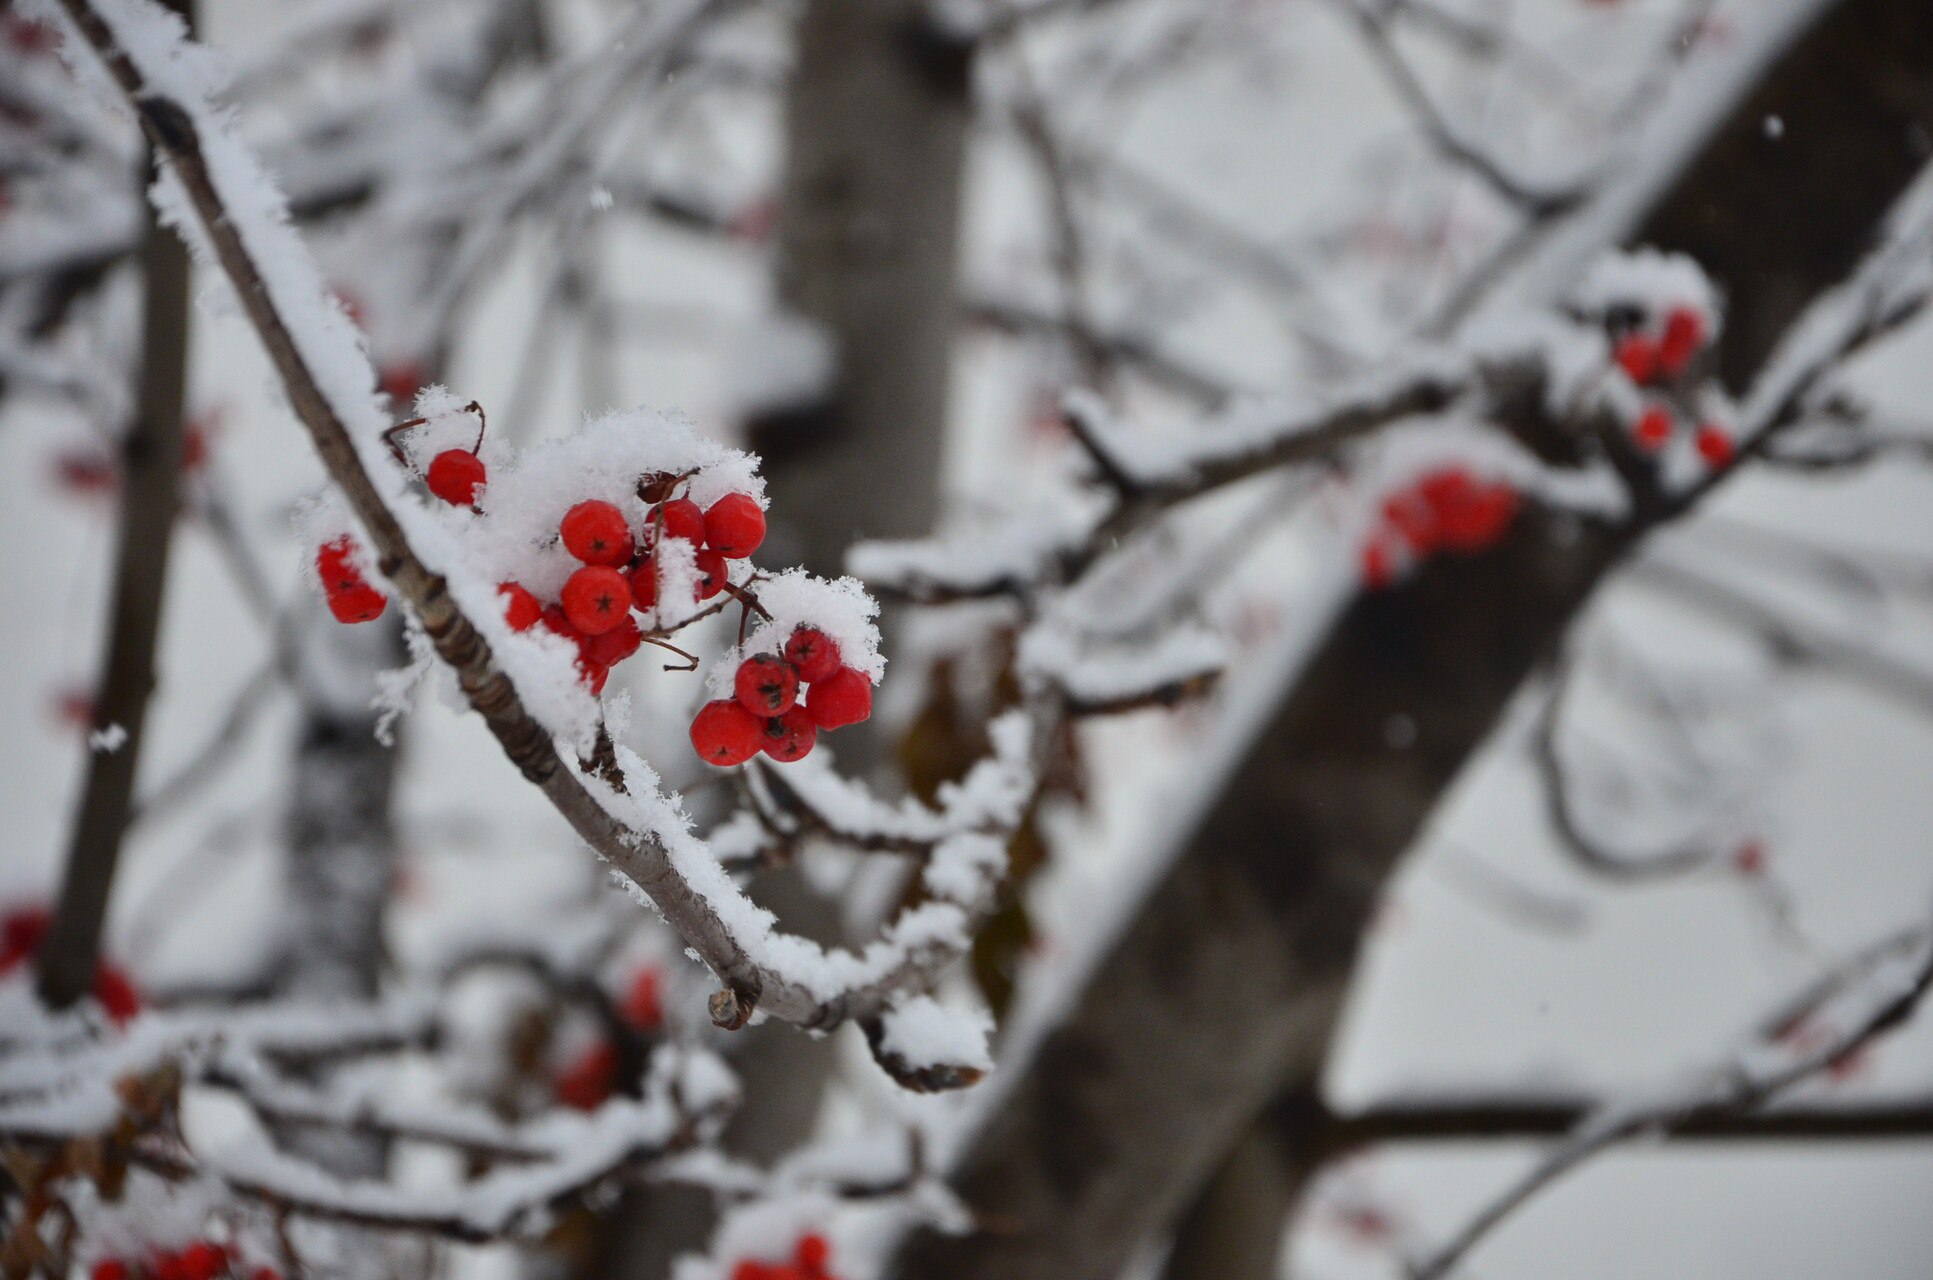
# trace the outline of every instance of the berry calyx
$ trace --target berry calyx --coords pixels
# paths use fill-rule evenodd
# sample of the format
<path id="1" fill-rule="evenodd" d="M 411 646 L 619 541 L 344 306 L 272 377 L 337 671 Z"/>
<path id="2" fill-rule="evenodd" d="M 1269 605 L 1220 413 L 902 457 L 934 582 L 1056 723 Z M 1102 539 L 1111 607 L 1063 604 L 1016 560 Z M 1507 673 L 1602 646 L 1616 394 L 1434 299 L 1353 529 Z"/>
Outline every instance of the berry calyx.
<path id="1" fill-rule="evenodd" d="M 1699 427 L 1694 438 L 1695 447 L 1701 458 L 1712 468 L 1724 467 L 1732 462 L 1736 455 L 1736 445 L 1730 432 L 1718 425 L 1707 423 Z"/>
<path id="2" fill-rule="evenodd" d="M 506 622 L 513 631 L 520 632 L 526 631 L 537 624 L 542 617 L 543 607 L 537 597 L 519 584 L 512 582 L 499 583 L 497 590 L 499 595 L 505 597 L 503 615 Z"/>
<path id="3" fill-rule="evenodd" d="M 734 699 L 720 699 L 706 703 L 695 716 L 690 733 L 693 746 L 700 758 L 715 766 L 726 767 L 741 764 L 753 757 L 760 749 L 764 727 L 758 717 Z"/>
<path id="4" fill-rule="evenodd" d="M 811 751 L 816 741 L 817 728 L 806 707 L 795 707 L 784 714 L 766 719 L 761 732 L 761 748 L 767 756 L 781 763 L 789 763 L 801 759 Z"/>
<path id="5" fill-rule="evenodd" d="M 1658 367 L 1667 378 L 1676 378 L 1684 373 L 1706 341 L 1705 317 L 1693 307 L 1677 307 L 1668 312 L 1662 336 L 1658 345 Z"/>
<path id="6" fill-rule="evenodd" d="M 734 690 L 737 700 L 749 710 L 762 717 L 778 716 L 790 710 L 797 702 L 799 679 L 789 664 L 774 655 L 760 654 L 747 658 L 740 666 L 734 677 Z"/>
<path id="7" fill-rule="evenodd" d="M 1647 334 L 1632 333 L 1620 340 L 1615 351 L 1615 359 L 1630 379 L 1639 385 L 1646 385 L 1656 380 L 1660 371 L 1658 342 Z"/>
<path id="8" fill-rule="evenodd" d="M 1669 442 L 1674 427 L 1670 412 L 1661 405 L 1651 405 L 1644 410 L 1632 429 L 1632 437 L 1637 446 L 1646 452 L 1656 453 Z"/>
<path id="9" fill-rule="evenodd" d="M 762 543 L 766 534 L 766 517 L 756 500 L 744 493 L 730 493 L 716 502 L 704 513 L 703 524 L 706 544 L 725 558 L 737 559 L 749 557 Z"/>
<path id="10" fill-rule="evenodd" d="M 841 657 L 837 642 L 817 628 L 801 626 L 788 638 L 784 648 L 784 656 L 797 672 L 800 680 L 811 683 L 826 679 L 841 667 Z"/>
<path id="11" fill-rule="evenodd" d="M 604 632 L 588 636 L 582 643 L 582 653 L 587 661 L 609 668 L 631 657 L 642 646 L 642 633 L 636 621 L 627 613 L 618 625 Z"/>
<path id="12" fill-rule="evenodd" d="M 628 616 L 632 603 L 630 588 L 623 574 L 612 568 L 601 565 L 589 565 L 572 574 L 563 587 L 560 600 L 565 616 L 578 631 L 588 636 L 597 636 L 617 628 Z"/>
<path id="13" fill-rule="evenodd" d="M 571 555 L 587 565 L 609 566 L 627 563 L 631 559 L 633 548 L 632 534 L 621 511 L 611 503 L 593 499 L 577 503 L 561 518 L 559 529 L 563 543 Z"/>
<path id="14" fill-rule="evenodd" d="M 696 588 L 696 598 L 701 601 L 710 599 L 723 590 L 728 580 L 727 570 L 724 558 L 717 551 L 703 550 L 696 554 L 696 566 L 700 576 Z"/>
<path id="15" fill-rule="evenodd" d="M 696 545 L 703 545 L 706 534 L 705 516 L 701 508 L 689 498 L 678 498 L 662 503 L 653 526 L 661 528 L 665 537 L 686 539 Z"/>
<path id="16" fill-rule="evenodd" d="M 850 667 L 841 667 L 830 676 L 813 683 L 808 692 L 806 707 L 814 724 L 820 729 L 831 730 L 869 719 L 872 707 L 872 684 L 864 674 Z"/>
<path id="17" fill-rule="evenodd" d="M 476 492 L 487 480 L 485 464 L 474 454 L 464 449 L 450 449 L 437 454 L 426 471 L 426 484 L 431 492 L 446 502 L 460 506 L 474 506 Z"/>

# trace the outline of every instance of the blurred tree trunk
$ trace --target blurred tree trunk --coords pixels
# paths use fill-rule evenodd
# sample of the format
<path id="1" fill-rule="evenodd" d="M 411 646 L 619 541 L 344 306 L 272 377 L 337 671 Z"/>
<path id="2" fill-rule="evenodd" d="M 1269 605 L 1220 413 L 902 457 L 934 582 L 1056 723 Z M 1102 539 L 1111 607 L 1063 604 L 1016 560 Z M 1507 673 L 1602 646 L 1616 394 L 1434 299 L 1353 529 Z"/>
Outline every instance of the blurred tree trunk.
<path id="1" fill-rule="evenodd" d="M 1067 1022 L 1050 1035 L 964 1156 L 955 1183 L 972 1206 L 1003 1227 L 958 1240 L 923 1234 L 909 1242 L 897 1274 L 910 1280 L 1097 1280 L 1118 1275 L 1138 1244 L 1169 1229 L 1229 1151 L 1237 1160 L 1184 1226 L 1171 1278 L 1271 1276 L 1273 1264 L 1195 1247 L 1215 1223 L 1263 1204 L 1237 1141 L 1273 1096 L 1318 1086 L 1369 917 L 1389 871 L 1501 714 L 1636 537 L 1539 515 L 1523 520 L 1505 544 L 1476 561 L 1437 560 L 1399 589 L 1360 598 L 1342 616 L 1135 918 L 1098 966 Z M 1721 349 L 1722 374 L 1734 387 L 1747 383 L 1790 320 L 1859 256 L 1889 204 L 1924 162 L 1933 126 L 1933 20 L 1920 0 L 1843 0 L 1794 43 L 1657 203 L 1634 240 L 1695 253 L 1727 294 L 1736 329 Z M 1263 1175 L 1280 1191 L 1303 1186 L 1322 1154 L 1318 1143 L 1295 1148 L 1292 1139 Z M 1413 744 L 1397 749 L 1385 729 L 1402 718 L 1415 728 Z M 1243 1233 L 1278 1237 L 1288 1201 L 1275 1196 L 1275 1222 Z M 1766 137 L 1767 116 L 1784 120 L 1781 141 Z"/>
<path id="2" fill-rule="evenodd" d="M 39 995 L 56 1010 L 72 1005 L 91 991 L 111 889 L 129 822 L 147 712 L 156 679 L 156 653 L 170 550 L 179 512 L 186 398 L 191 267 L 187 250 L 175 232 L 150 221 L 140 256 L 144 285 L 142 349 L 134 415 L 120 444 L 121 507 L 106 655 L 94 702 L 91 730 L 121 736 L 109 750 L 90 744 L 87 773 L 61 886 L 39 964 Z"/>
<path id="3" fill-rule="evenodd" d="M 776 264 L 779 305 L 810 323 L 829 344 L 834 363 L 830 382 L 808 401 L 768 408 L 747 424 L 772 496 L 772 555 L 828 575 L 841 572 L 844 549 L 861 536 L 910 536 L 930 531 L 938 511 L 950 358 L 957 321 L 956 285 L 961 193 L 970 108 L 971 47 L 949 42 L 927 24 L 925 0 L 808 0 L 798 30 L 796 68 L 787 100 L 786 157 L 777 228 Z M 747 1028 L 733 1060 L 747 1099 L 724 1137 L 733 1155 L 768 1162 L 796 1146 L 811 1132 L 836 1060 L 837 1041 L 810 1039 L 780 1025 Z M 627 1280 L 656 1280 L 680 1252 L 702 1248 L 713 1224 L 709 1196 L 667 1188 L 629 1193 L 613 1215 L 598 1272 Z M 838 907 L 790 872 L 761 878 L 756 896 L 797 930 L 824 941 L 842 941 Z M 884 756 L 878 739 L 850 729 L 839 745 L 842 764 L 864 769 Z"/>

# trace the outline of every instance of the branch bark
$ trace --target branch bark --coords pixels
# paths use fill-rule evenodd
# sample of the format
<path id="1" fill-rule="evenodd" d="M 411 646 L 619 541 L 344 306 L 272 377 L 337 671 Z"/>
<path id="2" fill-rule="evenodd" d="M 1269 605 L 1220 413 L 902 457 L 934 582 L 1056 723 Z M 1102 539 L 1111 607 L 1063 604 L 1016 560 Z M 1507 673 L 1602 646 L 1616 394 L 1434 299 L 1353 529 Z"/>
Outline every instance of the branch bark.
<path id="1" fill-rule="evenodd" d="M 129 823 L 147 713 L 156 678 L 156 652 L 171 544 L 180 502 L 190 300 L 190 264 L 186 248 L 172 231 L 151 223 L 140 254 L 144 281 L 143 342 L 136 410 L 121 448 L 122 503 L 107 654 L 92 719 L 93 732 L 121 738 L 117 745 L 91 741 L 87 776 L 54 916 L 39 961 L 39 994 L 50 1008 L 72 1006 L 91 989 L 110 892 Z"/>

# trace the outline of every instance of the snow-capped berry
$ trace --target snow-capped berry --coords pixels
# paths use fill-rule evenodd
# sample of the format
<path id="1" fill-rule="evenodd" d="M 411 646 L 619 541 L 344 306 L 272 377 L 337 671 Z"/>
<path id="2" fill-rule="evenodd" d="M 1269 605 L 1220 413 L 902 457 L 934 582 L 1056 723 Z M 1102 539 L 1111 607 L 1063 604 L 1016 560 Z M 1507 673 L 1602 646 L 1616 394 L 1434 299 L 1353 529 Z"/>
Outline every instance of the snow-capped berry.
<path id="1" fill-rule="evenodd" d="M 762 717 L 779 716 L 796 705 L 798 690 L 798 677 L 785 661 L 773 655 L 761 654 L 749 657 L 739 667 L 734 678 L 734 690 L 737 700 L 749 710 Z"/>
<path id="2" fill-rule="evenodd" d="M 1656 381 L 1659 371 L 1659 347 L 1657 341 L 1649 335 L 1641 333 L 1631 333 L 1620 340 L 1616 347 L 1615 358 L 1617 362 L 1631 380 L 1641 386 Z"/>
<path id="3" fill-rule="evenodd" d="M 425 373 L 421 364 L 413 361 L 407 361 L 384 367 L 379 372 L 379 389 L 397 404 L 406 404 L 414 400 L 425 384 Z"/>
<path id="4" fill-rule="evenodd" d="M 631 657 L 642 646 L 642 633 L 636 621 L 628 613 L 618 625 L 604 632 L 588 636 L 581 646 L 583 655 L 588 661 L 609 668 Z"/>
<path id="5" fill-rule="evenodd" d="M 806 699 L 806 709 L 819 729 L 832 730 L 869 719 L 872 707 L 872 684 L 864 674 L 850 667 L 841 667 L 830 676 L 812 683 Z"/>
<path id="6" fill-rule="evenodd" d="M 655 561 L 647 555 L 629 575 L 628 582 L 632 593 L 634 606 L 641 610 L 649 610 L 655 606 L 658 586 Z"/>
<path id="7" fill-rule="evenodd" d="M 1431 506 L 1417 490 L 1411 489 L 1391 495 L 1384 500 L 1382 511 L 1385 522 L 1419 553 L 1427 553 L 1435 548 L 1438 536 L 1436 515 Z"/>
<path id="8" fill-rule="evenodd" d="M 611 566 L 626 563 L 631 559 L 633 548 L 632 534 L 621 511 L 611 503 L 593 499 L 577 503 L 562 518 L 559 529 L 564 545 L 571 555 L 587 565 Z"/>
<path id="9" fill-rule="evenodd" d="M 638 971 L 628 987 L 622 1008 L 622 1014 L 626 1022 L 640 1031 L 655 1031 L 662 1027 L 664 1020 L 660 973 L 655 967 L 647 966 Z"/>
<path id="10" fill-rule="evenodd" d="M 723 557 L 715 551 L 706 550 L 696 553 L 696 566 L 700 576 L 696 588 L 696 598 L 701 601 L 712 598 L 722 591 L 728 580 L 727 568 Z"/>
<path id="11" fill-rule="evenodd" d="M 766 532 L 766 517 L 756 500 L 744 493 L 730 493 L 717 501 L 704 514 L 705 541 L 710 548 L 726 558 L 738 559 L 751 556 L 763 542 Z"/>
<path id="12" fill-rule="evenodd" d="M 1707 423 L 1699 427 L 1694 438 L 1695 448 L 1707 465 L 1714 468 L 1724 467 L 1732 461 L 1736 454 L 1736 446 L 1731 433 L 1719 425 Z"/>
<path id="13" fill-rule="evenodd" d="M 503 615 L 506 622 L 513 631 L 522 632 L 536 625 L 542 617 L 543 605 L 530 591 L 513 581 L 498 584 L 497 593 L 504 598 Z"/>
<path id="14" fill-rule="evenodd" d="M 801 759 L 811 751 L 816 741 L 817 727 L 805 707 L 796 706 L 782 715 L 769 718 L 764 723 L 761 733 L 761 746 L 766 755 L 779 762 L 788 763 Z"/>
<path id="15" fill-rule="evenodd" d="M 615 569 L 601 565 L 587 565 L 571 575 L 559 595 L 565 616 L 578 631 L 588 636 L 596 636 L 618 627 L 627 617 L 632 605 L 632 597 L 626 577 Z"/>
<path id="16" fill-rule="evenodd" d="M 1661 449 L 1669 442 L 1673 429 L 1673 419 L 1668 409 L 1660 405 L 1650 405 L 1643 411 L 1632 430 L 1632 436 L 1635 443 L 1646 452 L 1655 452 Z"/>
<path id="17" fill-rule="evenodd" d="M 653 528 L 661 528 L 665 537 L 686 539 L 696 545 L 702 546 L 705 540 L 705 518 L 702 509 L 690 498 L 676 498 L 662 504 L 653 523 Z"/>
<path id="18" fill-rule="evenodd" d="M 697 713 L 691 726 L 690 737 L 697 754 L 709 764 L 723 767 L 741 764 L 753 757 L 760 749 L 764 727 L 759 719 L 734 699 L 720 699 L 706 703 Z"/>
<path id="19" fill-rule="evenodd" d="M 326 598 L 329 609 L 337 621 L 346 624 L 355 624 L 373 621 L 386 610 L 387 598 L 374 588 L 364 582 L 329 592 Z"/>
<path id="20" fill-rule="evenodd" d="M 1678 307 L 1668 312 L 1662 336 L 1658 345 L 1658 367 L 1667 378 L 1675 378 L 1683 374 L 1706 341 L 1705 318 L 1696 308 Z"/>
<path id="21" fill-rule="evenodd" d="M 796 670 L 800 680 L 810 683 L 827 678 L 840 668 L 841 657 L 837 642 L 817 628 L 802 626 L 794 630 L 784 646 L 784 657 Z"/>
<path id="22" fill-rule="evenodd" d="M 448 503 L 461 506 L 474 506 L 476 492 L 487 480 L 485 464 L 475 454 L 463 449 L 449 449 L 438 453 L 430 464 L 426 474 L 426 483 L 431 492 Z"/>

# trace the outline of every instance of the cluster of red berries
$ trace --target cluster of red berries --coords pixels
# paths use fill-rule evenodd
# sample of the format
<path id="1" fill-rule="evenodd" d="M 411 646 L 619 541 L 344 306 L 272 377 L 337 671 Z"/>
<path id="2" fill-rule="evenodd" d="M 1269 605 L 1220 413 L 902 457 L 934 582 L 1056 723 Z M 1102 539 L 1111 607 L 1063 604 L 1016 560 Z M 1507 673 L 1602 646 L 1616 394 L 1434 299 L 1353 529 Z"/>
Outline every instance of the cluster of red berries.
<path id="1" fill-rule="evenodd" d="M 1362 573 L 1370 589 L 1387 588 L 1404 568 L 1437 553 L 1473 554 L 1489 548 L 1502 538 L 1519 510 L 1519 494 L 1507 483 L 1481 481 L 1464 468 L 1453 466 L 1433 471 L 1385 498 L 1380 524 L 1362 550 Z"/>
<path id="2" fill-rule="evenodd" d="M 205 1239 L 194 1241 L 178 1249 L 152 1251 L 145 1259 L 136 1261 L 110 1256 L 97 1261 L 91 1271 L 91 1280 L 218 1280 L 222 1277 L 245 1277 L 249 1280 L 281 1280 L 280 1272 L 273 1267 L 260 1266 L 244 1271 L 228 1248 L 214 1241 Z"/>
<path id="3" fill-rule="evenodd" d="M 594 692 L 601 692 L 611 667 L 637 653 L 644 638 L 631 610 L 653 608 L 658 601 L 659 571 L 654 552 L 662 539 L 684 539 L 692 545 L 699 577 L 694 589 L 695 602 L 710 599 L 728 586 L 726 560 L 748 558 L 764 540 L 766 521 L 758 502 L 746 493 L 729 493 L 704 510 L 688 497 L 670 497 L 652 507 L 642 538 L 635 537 L 619 507 L 596 499 L 576 503 L 563 517 L 558 528 L 564 547 L 583 565 L 566 580 L 555 603 L 547 604 L 519 584 L 507 581 L 497 588 L 506 599 L 505 618 L 514 630 L 523 631 L 541 623 L 546 629 L 573 641 L 579 648 L 579 670 Z"/>
<path id="4" fill-rule="evenodd" d="M 620 1063 L 616 1045 L 606 1036 L 601 1036 L 564 1067 L 552 1081 L 553 1094 L 562 1105 L 581 1111 L 594 1111 L 615 1093 Z M 655 1035 L 662 1031 L 664 1023 L 661 975 L 655 967 L 645 967 L 634 976 L 617 1011 L 627 1024 L 644 1036 Z"/>
<path id="5" fill-rule="evenodd" d="M 733 698 L 713 700 L 700 708 L 691 726 L 691 742 L 701 758 L 716 766 L 740 765 L 762 751 L 776 761 L 789 762 L 803 758 L 814 747 L 818 733 L 867 720 L 872 710 L 872 681 L 862 672 L 844 664 L 836 641 L 815 627 L 800 626 L 788 637 L 781 654 L 755 654 L 744 659 L 733 677 Z"/>
<path id="6" fill-rule="evenodd" d="M 812 1233 L 800 1237 L 791 1262 L 769 1263 L 753 1260 L 742 1260 L 732 1270 L 732 1280 L 837 1280 L 828 1269 L 830 1265 L 830 1244 L 823 1235 Z"/>
<path id="7" fill-rule="evenodd" d="M 1680 306 L 1667 311 L 1662 327 L 1655 333 L 1636 327 L 1618 339 L 1614 348 L 1614 359 L 1633 383 L 1642 388 L 1667 388 L 1681 381 L 1711 339 L 1703 313 L 1694 307 Z M 1678 420 L 1666 404 L 1655 400 L 1645 407 L 1631 429 L 1632 441 L 1645 453 L 1656 453 L 1664 448 L 1678 431 Z M 1695 449 L 1707 465 L 1716 468 L 1731 463 L 1737 449 L 1731 433 L 1718 423 L 1705 422 L 1696 426 L 1693 439 Z"/>
<path id="8" fill-rule="evenodd" d="M 51 924 L 51 914 L 43 907 L 34 906 L 17 909 L 0 918 L 0 978 L 34 961 Z M 92 995 L 112 1023 L 123 1026 L 141 1011 L 142 1001 L 138 990 L 127 973 L 117 965 L 104 960 L 97 964 Z"/>

